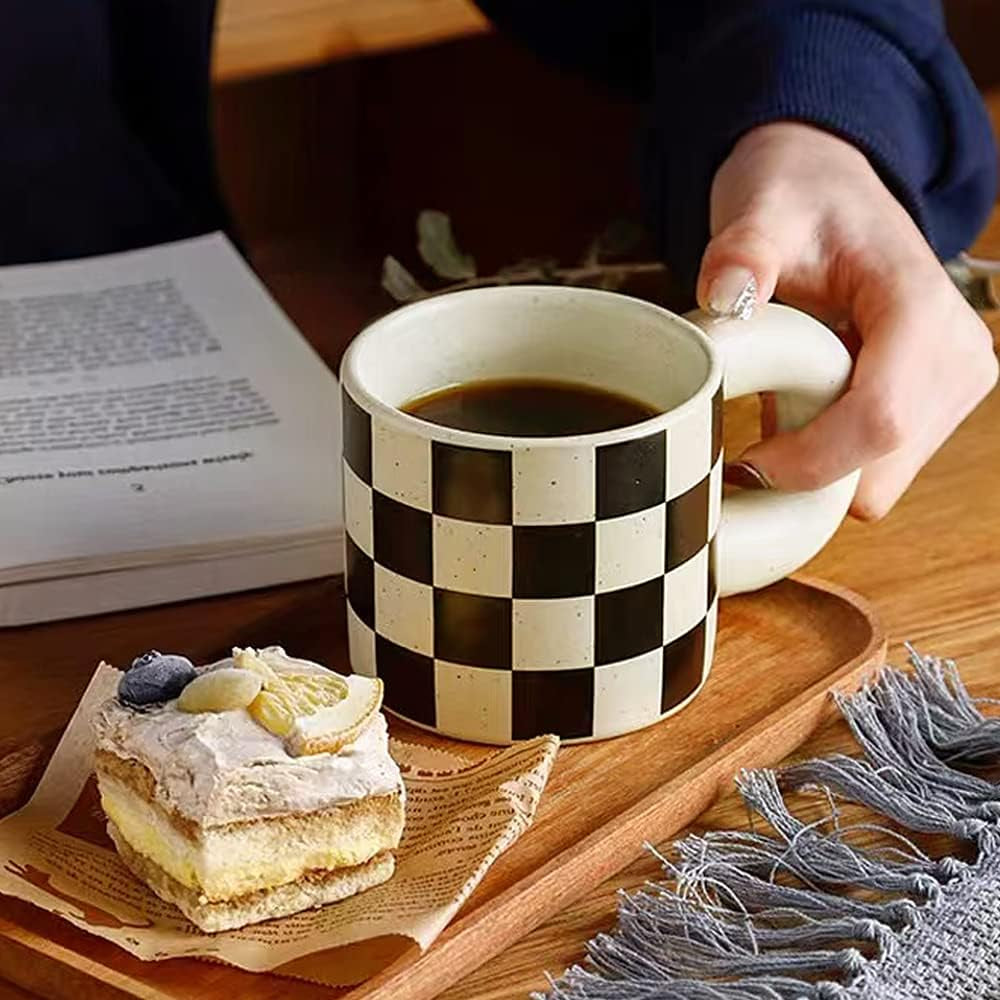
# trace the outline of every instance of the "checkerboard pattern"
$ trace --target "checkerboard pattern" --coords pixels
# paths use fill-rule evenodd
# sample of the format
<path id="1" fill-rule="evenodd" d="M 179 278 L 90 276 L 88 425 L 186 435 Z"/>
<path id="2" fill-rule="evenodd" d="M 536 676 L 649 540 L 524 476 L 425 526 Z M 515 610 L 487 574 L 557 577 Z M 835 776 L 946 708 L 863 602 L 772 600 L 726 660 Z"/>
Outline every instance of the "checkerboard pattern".
<path id="1" fill-rule="evenodd" d="M 614 445 L 483 449 L 457 446 L 420 435 L 368 414 L 343 390 L 344 498 L 350 657 L 355 672 L 384 679 L 386 708 L 410 721 L 457 738 L 500 744 L 549 732 L 574 740 L 602 738 L 634 730 L 678 709 L 700 688 L 711 660 L 716 622 L 715 543 L 721 498 L 721 393 L 660 432 Z"/>

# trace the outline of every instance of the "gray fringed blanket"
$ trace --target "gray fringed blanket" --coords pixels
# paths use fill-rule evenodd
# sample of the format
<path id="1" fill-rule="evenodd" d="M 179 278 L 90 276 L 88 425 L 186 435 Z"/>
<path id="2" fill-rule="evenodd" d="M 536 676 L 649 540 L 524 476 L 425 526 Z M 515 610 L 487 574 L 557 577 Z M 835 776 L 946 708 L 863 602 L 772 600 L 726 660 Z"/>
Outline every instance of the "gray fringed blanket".
<path id="1" fill-rule="evenodd" d="M 617 928 L 589 942 L 587 966 L 570 968 L 550 989 L 549 1000 L 895 1000 L 1000 998 L 1000 787 L 976 773 L 1000 763 L 1000 719 L 984 717 L 964 687 L 952 662 L 917 655 L 911 648 L 912 675 L 887 667 L 875 683 L 837 702 L 864 753 L 860 758 L 838 755 L 781 769 L 743 772 L 737 783 L 751 813 L 764 819 L 774 833 L 713 832 L 679 841 L 674 862 L 661 858 L 670 881 L 621 898 Z M 786 807 L 784 792 L 813 789 L 872 808 L 899 828 L 922 834 L 946 834 L 965 844 L 967 862 L 954 856 L 932 859 L 898 831 L 892 847 L 862 849 L 849 843 L 852 828 L 839 825 L 835 814 L 821 823 L 802 823 Z"/>

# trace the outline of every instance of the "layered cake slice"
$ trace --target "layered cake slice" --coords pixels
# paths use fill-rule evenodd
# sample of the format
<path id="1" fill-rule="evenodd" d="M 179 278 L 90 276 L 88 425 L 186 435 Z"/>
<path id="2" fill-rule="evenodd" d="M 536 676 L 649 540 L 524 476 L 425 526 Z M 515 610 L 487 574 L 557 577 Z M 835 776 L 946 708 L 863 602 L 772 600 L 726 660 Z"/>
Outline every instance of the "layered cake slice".
<path id="1" fill-rule="evenodd" d="M 338 900 L 383 882 L 391 876 L 404 819 L 404 792 L 399 770 L 390 755 L 379 680 L 338 674 L 274 648 L 234 650 L 233 657 L 196 670 L 184 657 L 146 653 L 123 675 L 117 697 L 101 707 L 96 720 L 96 774 L 110 835 L 126 865 L 160 897 L 176 905 L 200 929 L 211 932 L 231 929 Z"/>

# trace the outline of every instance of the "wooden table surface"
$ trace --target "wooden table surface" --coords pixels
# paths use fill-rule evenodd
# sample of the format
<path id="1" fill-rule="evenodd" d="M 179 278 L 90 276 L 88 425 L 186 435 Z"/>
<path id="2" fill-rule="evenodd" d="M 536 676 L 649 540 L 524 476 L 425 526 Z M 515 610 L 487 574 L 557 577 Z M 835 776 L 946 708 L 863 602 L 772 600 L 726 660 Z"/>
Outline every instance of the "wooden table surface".
<path id="1" fill-rule="evenodd" d="M 890 663 L 902 660 L 901 642 L 908 639 L 922 649 L 958 659 L 965 680 L 975 695 L 1000 696 L 1000 392 L 994 392 L 932 460 L 890 516 L 874 526 L 849 522 L 807 570 L 854 589 L 873 601 L 890 638 Z M 96 658 L 154 645 L 163 633 L 190 635 L 192 648 L 200 645 L 202 636 L 260 632 L 289 613 L 289 587 L 185 605 L 5 631 L 0 646 L 0 673 L 6 685 L 0 704 L 0 755 L 66 723 Z M 644 858 L 533 932 L 514 947 L 441 995 L 448 1000 L 506 1000 L 545 987 L 545 971 L 555 974 L 582 957 L 585 940 L 614 923 L 615 893 L 658 877 L 658 865 Z M 744 827 L 747 819 L 739 800 L 730 793 L 699 820 L 699 828 Z M 816 735 L 803 750 L 808 753 L 851 752 L 854 748 L 845 726 L 837 724 Z M 754 416 L 751 406 L 738 404 L 727 412 L 727 439 L 749 440 Z M 1000 259 L 1000 214 L 997 210 L 975 250 Z M 10 807 L 18 791 L 6 787 L 0 772 L 0 813 Z M 0 983 L 0 1000 L 20 1000 L 28 995 Z M 988 317 L 996 339 L 1000 339 L 1000 313 Z M 990 99 L 995 121 L 1000 125 L 1000 96 Z"/>
<path id="2" fill-rule="evenodd" d="M 470 0 L 219 0 L 212 75 L 218 82 L 323 64 L 331 60 L 439 42 L 488 30 L 488 22 Z"/>
<path id="3" fill-rule="evenodd" d="M 219 0 L 213 70 L 216 81 L 229 81 L 300 68 L 318 66 L 333 60 L 436 43 L 488 31 L 488 21 L 471 0 Z M 990 0 L 944 0 L 950 30 L 976 80 L 997 81 L 991 26 L 995 22 Z"/>

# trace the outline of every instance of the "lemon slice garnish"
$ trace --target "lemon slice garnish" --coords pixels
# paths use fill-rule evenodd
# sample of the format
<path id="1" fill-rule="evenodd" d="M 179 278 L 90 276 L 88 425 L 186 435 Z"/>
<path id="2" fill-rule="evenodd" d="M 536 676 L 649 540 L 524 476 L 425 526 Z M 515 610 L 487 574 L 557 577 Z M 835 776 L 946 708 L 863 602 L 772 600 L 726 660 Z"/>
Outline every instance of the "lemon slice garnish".
<path id="1" fill-rule="evenodd" d="M 290 661 L 287 670 L 276 667 L 274 657 L 267 663 L 255 649 L 233 650 L 235 666 L 254 672 L 262 679 L 262 688 L 247 708 L 251 716 L 268 731 L 284 740 L 287 751 L 295 756 L 326 752 L 333 753 L 354 742 L 380 708 L 382 699 L 382 681 L 354 675 L 346 677 L 324 669 L 303 672 L 300 666 Z"/>

